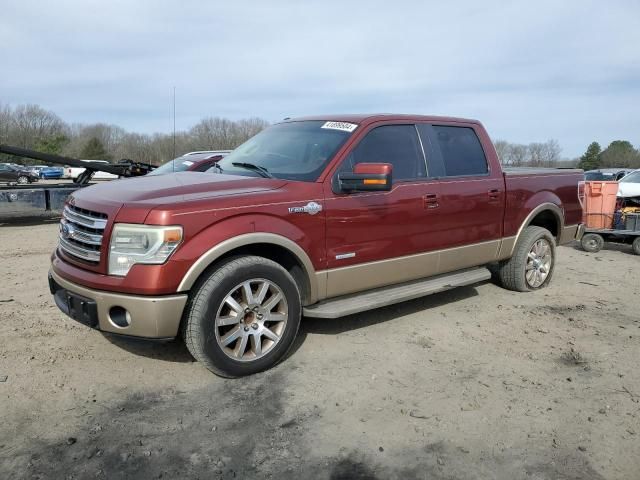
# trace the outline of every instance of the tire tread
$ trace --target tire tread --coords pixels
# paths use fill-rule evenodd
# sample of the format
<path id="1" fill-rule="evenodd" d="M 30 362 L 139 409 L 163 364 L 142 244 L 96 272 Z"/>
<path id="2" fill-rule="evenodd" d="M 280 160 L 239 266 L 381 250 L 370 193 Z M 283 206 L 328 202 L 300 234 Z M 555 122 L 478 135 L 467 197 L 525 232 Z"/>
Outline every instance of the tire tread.
<path id="1" fill-rule="evenodd" d="M 538 239 L 544 237 L 549 241 L 552 249 L 553 260 L 552 267 L 547 280 L 539 289 L 549 284 L 555 265 L 555 240 L 550 232 L 546 228 L 535 226 L 527 226 L 515 247 L 512 257 L 499 263 L 495 268 L 494 271 L 500 282 L 501 286 L 509 290 L 521 292 L 526 292 L 534 290 L 528 286 L 522 273 L 526 265 L 526 260 L 531 244 Z"/>
<path id="2" fill-rule="evenodd" d="M 204 351 L 204 332 L 201 328 L 197 319 L 202 318 L 207 308 L 208 299 L 225 278 L 232 275 L 238 268 L 262 265 L 279 270 L 289 277 L 300 294 L 297 285 L 286 269 L 279 264 L 266 258 L 257 256 L 231 257 L 219 266 L 208 276 L 204 275 L 196 284 L 185 308 L 186 315 L 183 324 L 183 337 L 186 347 L 194 358 L 212 372 L 222 377 L 231 378 L 235 377 L 217 366 Z M 279 359 L 285 358 L 288 350 L 293 346 L 291 344 Z M 297 312 L 291 312 L 294 316 Z"/>

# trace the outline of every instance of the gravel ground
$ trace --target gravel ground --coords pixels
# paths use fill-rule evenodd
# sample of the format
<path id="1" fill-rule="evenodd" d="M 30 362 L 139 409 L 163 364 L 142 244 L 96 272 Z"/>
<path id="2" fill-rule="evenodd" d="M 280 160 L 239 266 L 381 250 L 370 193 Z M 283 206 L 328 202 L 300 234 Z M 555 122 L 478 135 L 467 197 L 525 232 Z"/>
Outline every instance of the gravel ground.
<path id="1" fill-rule="evenodd" d="M 548 289 L 532 294 L 511 293 L 489 283 L 463 288 L 402 304 L 337 320 L 304 320 L 300 336 L 288 360 L 268 372 L 236 381 L 218 378 L 193 361 L 181 341 L 159 344 L 105 337 L 66 318 L 52 303 L 46 280 L 50 254 L 56 242 L 57 226 L 53 219 L 0 225 L 0 478 L 112 478 L 501 479 L 640 479 L 640 259 L 626 247 L 610 247 L 594 255 L 569 247 L 560 247 L 554 280 Z"/>

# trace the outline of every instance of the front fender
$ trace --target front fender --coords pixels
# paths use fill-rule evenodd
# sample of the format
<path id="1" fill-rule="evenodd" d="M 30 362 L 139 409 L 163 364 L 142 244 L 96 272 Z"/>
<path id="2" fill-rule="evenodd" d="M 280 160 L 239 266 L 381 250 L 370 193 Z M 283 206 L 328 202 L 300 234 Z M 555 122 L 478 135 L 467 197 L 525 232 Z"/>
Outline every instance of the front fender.
<path id="1" fill-rule="evenodd" d="M 316 271 L 310 255 L 314 247 L 313 239 L 297 226 L 278 217 L 269 215 L 246 214 L 233 217 L 214 224 L 201 231 L 178 250 L 172 260 L 190 262 L 190 267 L 182 279 L 177 289 L 178 292 L 188 291 L 204 271 L 220 257 L 238 248 L 254 244 L 272 244 L 285 248 L 297 258 L 308 279 L 311 290 L 310 295 L 313 299 L 317 298 L 318 289 Z"/>

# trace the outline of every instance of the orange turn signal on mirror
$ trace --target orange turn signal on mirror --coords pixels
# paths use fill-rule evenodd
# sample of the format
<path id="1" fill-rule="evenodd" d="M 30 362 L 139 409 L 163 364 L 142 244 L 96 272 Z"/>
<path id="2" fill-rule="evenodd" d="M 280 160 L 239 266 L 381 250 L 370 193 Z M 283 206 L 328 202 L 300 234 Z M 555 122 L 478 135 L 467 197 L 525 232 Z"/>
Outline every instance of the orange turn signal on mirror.
<path id="1" fill-rule="evenodd" d="M 363 182 L 366 185 L 384 185 L 388 182 L 384 179 L 364 179 Z"/>

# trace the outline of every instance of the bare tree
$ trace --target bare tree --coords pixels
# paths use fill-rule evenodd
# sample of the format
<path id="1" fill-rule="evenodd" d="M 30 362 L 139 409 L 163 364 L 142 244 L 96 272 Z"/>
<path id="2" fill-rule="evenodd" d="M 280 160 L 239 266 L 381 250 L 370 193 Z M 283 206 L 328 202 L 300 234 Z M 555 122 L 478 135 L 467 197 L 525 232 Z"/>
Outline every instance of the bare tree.
<path id="1" fill-rule="evenodd" d="M 13 110 L 9 124 L 8 141 L 14 145 L 25 148 L 33 148 L 41 141 L 48 137 L 59 134 L 64 134 L 68 129 L 66 125 L 55 113 L 45 110 L 36 105 L 20 105 Z"/>

